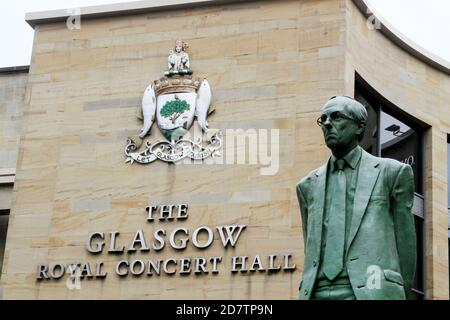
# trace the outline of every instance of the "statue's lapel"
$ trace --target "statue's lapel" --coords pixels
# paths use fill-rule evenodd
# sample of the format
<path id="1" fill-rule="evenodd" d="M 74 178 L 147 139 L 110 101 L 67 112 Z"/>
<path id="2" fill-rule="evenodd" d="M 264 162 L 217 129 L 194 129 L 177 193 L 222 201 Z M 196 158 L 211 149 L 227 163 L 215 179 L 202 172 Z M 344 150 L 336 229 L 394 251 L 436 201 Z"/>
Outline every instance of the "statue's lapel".
<path id="1" fill-rule="evenodd" d="M 354 199 L 354 203 L 351 224 L 347 245 L 347 249 L 349 248 L 358 230 L 367 207 L 374 186 L 377 180 L 380 171 L 378 167 L 379 163 L 376 158 L 371 156 L 366 152 L 362 150 L 356 189 Z"/>
<path id="2" fill-rule="evenodd" d="M 313 239 L 316 239 L 316 249 L 320 250 L 321 240 L 322 236 L 323 222 L 324 207 L 325 197 L 326 182 L 328 162 L 326 163 L 315 172 L 316 178 L 316 182 L 313 190 L 310 191 L 314 194 L 313 195 L 314 202 L 312 219 L 314 219 L 314 223 L 312 231 L 313 235 Z"/>

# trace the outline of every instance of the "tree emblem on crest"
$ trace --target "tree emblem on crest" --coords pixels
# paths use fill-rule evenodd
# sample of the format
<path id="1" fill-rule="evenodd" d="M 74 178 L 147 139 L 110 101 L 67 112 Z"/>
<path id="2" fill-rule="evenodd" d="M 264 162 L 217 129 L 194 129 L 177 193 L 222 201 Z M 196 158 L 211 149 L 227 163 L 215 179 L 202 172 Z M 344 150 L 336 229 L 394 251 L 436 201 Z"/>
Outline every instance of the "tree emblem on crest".
<path id="1" fill-rule="evenodd" d="M 176 95 L 174 100 L 166 102 L 164 106 L 161 109 L 160 113 L 163 117 L 168 118 L 173 122 L 174 124 L 176 119 L 186 111 L 190 109 L 190 105 L 184 100 L 180 100 Z"/>

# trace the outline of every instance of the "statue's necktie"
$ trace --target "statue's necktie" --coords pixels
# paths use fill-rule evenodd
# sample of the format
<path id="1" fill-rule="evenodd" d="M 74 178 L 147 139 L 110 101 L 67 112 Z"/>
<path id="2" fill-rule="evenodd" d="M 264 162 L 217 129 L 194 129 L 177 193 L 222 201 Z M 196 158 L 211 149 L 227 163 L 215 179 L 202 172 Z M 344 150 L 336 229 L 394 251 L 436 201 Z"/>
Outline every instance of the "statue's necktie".
<path id="1" fill-rule="evenodd" d="M 343 269 L 345 233 L 345 218 L 346 214 L 345 210 L 346 202 L 346 179 L 344 171 L 344 167 L 345 163 L 343 159 L 340 159 L 335 162 L 337 169 L 333 174 L 332 184 L 331 189 L 332 193 L 330 207 L 328 212 L 329 216 L 329 220 L 327 230 L 326 244 L 323 265 L 323 270 L 326 276 L 331 282 Z"/>

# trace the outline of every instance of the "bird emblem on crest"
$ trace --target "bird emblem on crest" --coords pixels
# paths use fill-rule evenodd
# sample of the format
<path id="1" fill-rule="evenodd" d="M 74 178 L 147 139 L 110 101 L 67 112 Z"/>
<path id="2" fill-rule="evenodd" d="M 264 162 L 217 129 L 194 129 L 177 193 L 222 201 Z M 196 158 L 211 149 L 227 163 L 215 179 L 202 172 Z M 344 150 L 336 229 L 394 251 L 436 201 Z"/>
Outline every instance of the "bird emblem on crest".
<path id="1" fill-rule="evenodd" d="M 143 121 L 143 126 L 138 135 L 128 137 L 125 149 L 126 161 L 131 163 L 136 162 L 144 164 L 150 163 L 158 159 L 167 162 L 176 162 L 186 158 L 197 160 L 219 155 L 219 150 L 222 145 L 221 132 L 217 130 L 209 130 L 207 117 L 216 110 L 212 105 L 212 91 L 209 83 L 206 79 L 194 78 L 190 65 L 189 54 L 185 51 L 188 47 L 186 43 L 180 39 L 175 42 L 175 47 L 171 49 L 168 58 L 168 69 L 162 78 L 153 82 L 145 89 L 138 117 Z M 150 134 L 155 118 L 162 135 L 168 140 L 159 140 L 145 143 L 145 150 L 141 152 L 132 152 L 139 149 L 145 137 Z M 201 138 L 193 141 L 184 137 L 193 124 L 195 118 L 202 132 L 206 136 L 207 144 L 203 146 Z"/>

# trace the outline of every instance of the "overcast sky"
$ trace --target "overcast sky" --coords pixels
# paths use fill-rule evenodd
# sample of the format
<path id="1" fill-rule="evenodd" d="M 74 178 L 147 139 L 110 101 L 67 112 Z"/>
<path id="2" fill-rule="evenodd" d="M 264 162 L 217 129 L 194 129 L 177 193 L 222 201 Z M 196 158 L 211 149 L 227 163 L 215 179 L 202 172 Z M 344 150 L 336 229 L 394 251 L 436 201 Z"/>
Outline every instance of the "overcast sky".
<path id="1" fill-rule="evenodd" d="M 370 0 L 374 8 L 378 12 L 395 27 L 406 36 L 421 46 L 450 62 L 450 0 Z M 37 1 L 27 0 L 15 0 L 11 1 L 4 0 L 0 2 L 0 38 L 2 45 L 0 52 L 0 67 L 23 65 L 29 65 L 33 38 L 33 29 L 24 21 L 25 13 L 29 12 L 79 7 L 112 3 L 129 2 L 121 0 L 41 0 Z"/>

